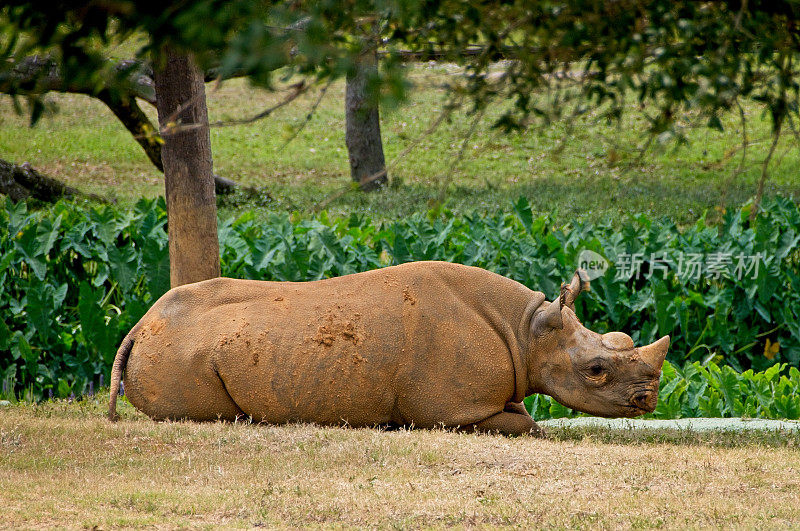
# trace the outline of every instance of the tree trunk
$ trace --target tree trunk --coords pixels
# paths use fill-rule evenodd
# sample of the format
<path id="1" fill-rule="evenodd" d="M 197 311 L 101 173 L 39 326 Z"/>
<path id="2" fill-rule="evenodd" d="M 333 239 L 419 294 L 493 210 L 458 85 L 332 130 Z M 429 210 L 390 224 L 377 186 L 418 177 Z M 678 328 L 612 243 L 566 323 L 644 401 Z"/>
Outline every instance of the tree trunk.
<path id="1" fill-rule="evenodd" d="M 172 287 L 220 276 L 220 265 L 217 229 L 217 214 L 209 130 L 203 77 L 190 56 L 166 50 L 166 63 L 154 72 L 154 78 L 158 113 L 164 144 L 161 152 L 165 178 L 168 225 L 171 283 Z"/>
<path id="2" fill-rule="evenodd" d="M 380 131 L 379 109 L 375 97 L 368 98 L 367 91 L 368 79 L 377 73 L 377 50 L 373 49 L 360 56 L 358 68 L 355 73 L 347 76 L 346 85 L 346 144 L 348 151 L 352 179 L 360 184 L 362 190 L 367 191 L 377 189 L 388 181 Z"/>

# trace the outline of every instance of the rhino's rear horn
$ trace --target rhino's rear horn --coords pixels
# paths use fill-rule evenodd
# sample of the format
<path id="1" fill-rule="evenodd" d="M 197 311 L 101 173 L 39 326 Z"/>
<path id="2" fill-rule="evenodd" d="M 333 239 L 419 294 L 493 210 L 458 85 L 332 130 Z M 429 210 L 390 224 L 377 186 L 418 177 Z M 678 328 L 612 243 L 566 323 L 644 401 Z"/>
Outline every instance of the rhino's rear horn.
<path id="1" fill-rule="evenodd" d="M 543 310 L 535 314 L 531 322 L 531 332 L 533 336 L 538 337 L 554 329 L 563 329 L 563 324 L 561 310 L 562 306 L 560 297 L 551 303 Z"/>
<path id="2" fill-rule="evenodd" d="M 582 269 L 577 269 L 569 285 L 565 284 L 562 284 L 561 289 L 561 294 L 560 298 L 563 305 L 567 306 L 574 311 L 574 302 L 581 292 L 590 290 L 590 284 L 588 275 L 586 271 Z"/>

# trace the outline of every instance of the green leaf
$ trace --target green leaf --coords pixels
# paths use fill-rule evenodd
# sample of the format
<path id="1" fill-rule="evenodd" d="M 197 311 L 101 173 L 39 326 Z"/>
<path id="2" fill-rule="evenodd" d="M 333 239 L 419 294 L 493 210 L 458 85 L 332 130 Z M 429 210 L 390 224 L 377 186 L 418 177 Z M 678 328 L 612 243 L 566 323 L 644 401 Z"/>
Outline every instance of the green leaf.
<path id="1" fill-rule="evenodd" d="M 533 218 L 530 204 L 524 196 L 520 196 L 514 205 L 514 210 L 528 233 L 532 233 L 532 226 Z"/>
<path id="2" fill-rule="evenodd" d="M 674 302 L 672 297 L 663 281 L 655 280 L 653 284 L 656 312 L 656 319 L 658 326 L 658 331 L 659 335 L 664 335 L 671 334 L 677 323 L 677 317 Z"/>
<path id="3" fill-rule="evenodd" d="M 90 213 L 90 217 L 94 224 L 92 228 L 99 239 L 108 247 L 112 244 L 118 233 L 115 213 L 112 207 L 107 206 L 97 209 L 92 209 Z"/>
<path id="4" fill-rule="evenodd" d="M 18 331 L 14 335 L 12 347 L 12 356 L 16 359 L 22 359 L 25 363 L 25 372 L 28 377 L 26 381 L 35 376 L 37 367 L 38 355 L 31 347 L 28 341 L 22 333 Z"/>
<path id="5" fill-rule="evenodd" d="M 34 274 L 40 281 L 44 281 L 47 267 L 41 253 L 42 248 L 37 237 L 37 230 L 36 226 L 30 226 L 23 231 L 21 236 L 14 241 L 14 245 Z"/>
<path id="6" fill-rule="evenodd" d="M 741 416 L 742 412 L 741 395 L 741 391 L 739 377 L 735 371 L 730 366 L 723 366 L 719 375 L 720 388 L 722 396 L 724 400 L 724 407 L 723 411 L 728 413 L 732 416 Z"/>
<path id="7" fill-rule="evenodd" d="M 64 378 L 59 378 L 58 382 L 57 393 L 58 398 L 66 398 L 72 393 L 72 389 L 69 383 Z"/>
<path id="8" fill-rule="evenodd" d="M 11 331 L 3 319 L 0 319 L 0 351 L 5 351 L 10 348 L 11 340 Z"/>
<path id="9" fill-rule="evenodd" d="M 781 372 L 783 371 L 786 366 L 787 365 L 778 363 L 767 369 L 767 370 L 763 372 L 764 377 L 767 382 L 772 382 L 776 381 L 779 377 Z"/>
<path id="10" fill-rule="evenodd" d="M 574 416 L 571 409 L 564 406 L 555 400 L 552 399 L 549 412 L 551 418 L 559 418 L 570 417 Z"/>
<path id="11" fill-rule="evenodd" d="M 27 212 L 27 203 L 24 201 L 20 201 L 16 203 L 12 202 L 10 196 L 6 196 L 5 209 L 9 217 L 8 224 L 8 235 L 12 238 L 16 237 L 20 230 L 28 224 L 32 218 Z"/>
<path id="12" fill-rule="evenodd" d="M 78 309 L 83 336 L 96 356 L 108 363 L 113 360 L 118 340 L 118 320 L 114 315 L 107 321 L 105 310 L 98 305 L 102 298 L 102 294 L 94 290 L 85 281 L 80 284 Z"/>
<path id="13" fill-rule="evenodd" d="M 63 236 L 62 249 L 73 249 L 78 253 L 85 258 L 90 258 L 93 256 L 91 242 L 87 239 L 86 234 L 90 230 L 90 226 L 87 222 L 82 222 L 70 228 Z"/>
<path id="14" fill-rule="evenodd" d="M 59 236 L 59 231 L 62 220 L 62 215 L 60 214 L 52 221 L 46 217 L 40 220 L 37 225 L 36 238 L 39 246 L 36 253 L 38 255 L 46 255 L 49 253 Z"/>
<path id="15" fill-rule="evenodd" d="M 121 248 L 114 246 L 108 248 L 108 259 L 112 278 L 119 284 L 123 291 L 129 291 L 137 280 L 139 274 L 138 269 L 138 257 L 132 246 L 128 245 Z"/>
<path id="16" fill-rule="evenodd" d="M 147 288 L 155 301 L 170 289 L 170 265 L 168 247 L 166 243 L 160 244 L 156 239 L 148 239 L 145 243 L 144 250 L 142 257 L 142 262 Z"/>
<path id="17" fill-rule="evenodd" d="M 663 397 L 665 398 L 670 396 L 679 384 L 685 381 L 680 378 L 674 378 L 666 384 L 659 392 L 659 398 Z"/>
<path id="18" fill-rule="evenodd" d="M 32 328 L 37 332 L 39 337 L 43 344 L 50 345 L 50 337 L 53 333 L 57 333 L 57 328 L 55 316 L 60 306 L 56 304 L 56 291 L 51 285 L 40 283 L 33 286 L 28 292 L 27 306 L 26 309 L 29 317 L 28 321 Z M 63 296 L 61 296 L 61 301 L 63 301 Z"/>

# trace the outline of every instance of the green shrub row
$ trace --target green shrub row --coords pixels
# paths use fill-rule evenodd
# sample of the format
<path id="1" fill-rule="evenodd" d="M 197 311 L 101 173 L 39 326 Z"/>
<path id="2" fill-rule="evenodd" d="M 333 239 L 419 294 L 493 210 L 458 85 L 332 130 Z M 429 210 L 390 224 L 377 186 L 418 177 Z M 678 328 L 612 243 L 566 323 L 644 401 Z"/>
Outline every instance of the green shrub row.
<path id="1" fill-rule="evenodd" d="M 800 214 L 797 204 L 782 197 L 764 203 L 765 211 L 749 224 L 747 207 L 727 211 L 718 225 L 708 226 L 703 222 L 680 229 L 670 221 L 633 217 L 622 222 L 575 223 L 555 228 L 546 216 L 535 217 L 523 197 L 502 214 L 454 216 L 444 210 L 389 223 L 376 223 L 358 215 L 336 218 L 273 214 L 262 220 L 252 212 L 219 221 L 222 272 L 225 276 L 274 280 L 314 280 L 415 260 L 445 260 L 483 267 L 522 282 L 553 297 L 577 267 L 580 251 L 593 250 L 609 261 L 609 271 L 592 282 L 592 291 L 578 298 L 577 310 L 589 327 L 599 332 L 626 330 L 641 344 L 668 333 L 673 337 L 669 358 L 676 367 L 697 361 L 701 367 L 728 366 L 735 372 L 762 371 L 779 362 L 797 366 L 800 359 Z M 118 341 L 168 287 L 169 277 L 164 200 L 142 200 L 131 209 L 64 202 L 30 213 L 25 204 L 6 201 L 0 212 L 0 379 L 32 398 L 81 394 L 90 382 L 107 379 Z"/>

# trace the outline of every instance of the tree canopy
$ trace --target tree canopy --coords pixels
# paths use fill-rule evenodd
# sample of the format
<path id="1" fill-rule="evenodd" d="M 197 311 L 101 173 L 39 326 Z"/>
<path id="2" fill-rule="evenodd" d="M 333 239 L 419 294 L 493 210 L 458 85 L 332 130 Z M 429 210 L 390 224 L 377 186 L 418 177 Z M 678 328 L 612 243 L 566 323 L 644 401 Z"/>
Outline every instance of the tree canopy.
<path id="1" fill-rule="evenodd" d="M 205 0 L 147 3 L 126 0 L 47 3 L 10 1 L 1 9 L 0 84 L 10 94 L 32 94 L 32 117 L 42 110 L 35 86 L 47 79 L 44 71 L 37 79 L 15 76 L 23 59 L 35 54 L 47 56 L 57 64 L 65 78 L 92 87 L 131 84 L 131 70 L 140 67 L 140 62 L 116 63 L 107 61 L 107 47 L 133 35 L 140 40 L 136 59 L 160 62 L 164 45 L 193 52 L 201 68 L 216 68 L 218 76 L 246 75 L 259 86 L 271 87 L 278 68 L 283 80 L 296 73 L 317 79 L 344 75 L 353 71 L 356 57 L 376 41 L 363 35 L 380 35 L 381 69 L 372 84 L 376 94 L 393 99 L 402 98 L 409 87 L 401 64 L 408 59 L 435 59 L 464 65 L 467 78 L 452 81 L 452 98 L 471 102 L 474 111 L 499 101 L 507 107 L 496 125 L 509 130 L 594 109 L 610 120 L 637 106 L 645 112 L 654 139 L 681 138 L 679 121 L 687 112 L 711 128 L 722 128 L 719 113 L 736 107 L 743 98 L 755 101 L 770 115 L 776 133 L 788 124 L 793 129 L 798 107 L 797 65 L 800 1 L 782 1 L 566 0 L 559 2 L 498 1 L 466 4 L 450 0 L 269 2 Z M 496 75 L 489 75 L 499 60 L 504 62 Z"/>

